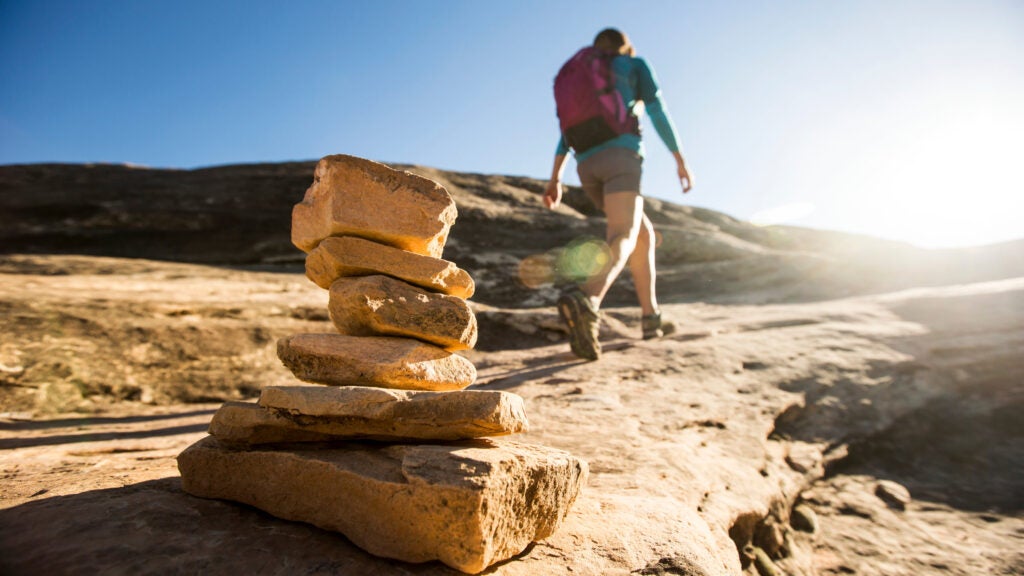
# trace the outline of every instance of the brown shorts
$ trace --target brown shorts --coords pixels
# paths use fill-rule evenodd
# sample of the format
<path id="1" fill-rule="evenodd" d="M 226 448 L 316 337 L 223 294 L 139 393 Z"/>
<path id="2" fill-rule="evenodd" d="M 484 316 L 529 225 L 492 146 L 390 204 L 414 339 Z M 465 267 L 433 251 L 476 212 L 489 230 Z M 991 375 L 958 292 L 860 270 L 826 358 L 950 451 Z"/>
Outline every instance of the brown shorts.
<path id="1" fill-rule="evenodd" d="M 585 192 L 598 209 L 603 211 L 604 195 L 623 192 L 633 192 L 639 194 L 642 170 L 642 157 L 633 150 L 620 147 L 611 147 L 595 153 L 577 164 L 577 172 Z"/>

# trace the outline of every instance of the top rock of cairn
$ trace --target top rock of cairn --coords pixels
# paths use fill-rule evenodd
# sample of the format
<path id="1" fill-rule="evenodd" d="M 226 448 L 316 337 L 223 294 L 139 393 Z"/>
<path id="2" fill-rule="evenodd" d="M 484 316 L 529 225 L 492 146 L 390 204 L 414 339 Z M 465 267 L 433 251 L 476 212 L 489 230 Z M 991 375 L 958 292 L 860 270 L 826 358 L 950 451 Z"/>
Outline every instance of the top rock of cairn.
<path id="1" fill-rule="evenodd" d="M 430 257 L 440 258 L 450 229 L 457 216 L 456 205 L 448 192 L 436 182 L 410 173 L 396 170 L 379 163 L 348 155 L 330 155 L 321 159 L 315 170 L 313 183 L 305 193 L 303 201 L 295 206 L 292 213 L 292 243 L 305 252 L 311 252 L 325 238 L 333 236 L 350 236 L 362 238 Z"/>

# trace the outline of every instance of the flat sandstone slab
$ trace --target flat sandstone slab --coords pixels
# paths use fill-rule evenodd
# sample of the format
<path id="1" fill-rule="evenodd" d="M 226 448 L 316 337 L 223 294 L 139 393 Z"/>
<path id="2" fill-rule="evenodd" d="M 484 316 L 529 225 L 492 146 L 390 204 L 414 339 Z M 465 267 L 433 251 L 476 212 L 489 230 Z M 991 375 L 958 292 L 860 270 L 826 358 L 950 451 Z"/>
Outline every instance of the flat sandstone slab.
<path id="1" fill-rule="evenodd" d="M 323 289 L 328 289 L 338 278 L 379 274 L 387 275 L 430 290 L 469 299 L 475 291 L 474 282 L 468 273 L 451 262 L 442 259 L 425 256 L 360 238 L 344 236 L 325 238 L 307 257 L 305 265 L 306 276 Z"/>
<path id="2" fill-rule="evenodd" d="M 297 378 L 304 381 L 333 386 L 366 386 L 397 389 L 437 391 L 460 390 L 472 384 L 476 378 L 476 369 L 469 360 L 432 345 L 408 338 L 379 337 L 359 337 L 336 334 L 299 334 L 279 339 L 277 347 L 278 356 Z"/>
<path id="3" fill-rule="evenodd" d="M 321 158 L 315 170 L 313 184 L 307 189 L 302 202 L 293 207 L 291 232 L 293 244 L 308 253 L 327 237 L 344 235 L 361 237 L 420 254 L 437 258 L 441 256 L 450 228 L 457 216 L 456 205 L 447 191 L 436 182 L 407 172 L 395 170 L 383 164 L 347 155 L 334 155 Z"/>
<path id="4" fill-rule="evenodd" d="M 349 438 L 393 441 L 408 440 L 455 440 L 507 435 L 527 431 L 528 425 L 522 398 L 509 392 L 476 390 L 470 391 L 428 392 L 362 387 L 276 386 L 264 388 L 258 404 L 228 401 L 214 414 L 209 433 L 228 444 L 252 444 L 329 441 Z"/>
<path id="5" fill-rule="evenodd" d="M 438 560 L 465 573 L 477 573 L 524 550 L 530 543 L 550 536 L 562 523 L 587 477 L 586 463 L 561 450 L 506 441 L 471 440 L 443 445 L 388 445 L 360 444 L 235 450 L 207 436 L 178 455 L 183 490 L 195 496 L 232 500 L 258 508 L 282 519 L 305 522 L 344 534 L 349 540 L 372 554 L 414 563 Z"/>
<path id="6" fill-rule="evenodd" d="M 355 336 L 392 336 L 413 338 L 439 346 L 449 351 L 470 349 L 477 343 L 478 331 L 476 318 L 466 301 L 459 297 L 429 292 L 405 282 L 381 275 L 354 278 L 340 278 L 330 287 L 329 312 L 331 320 L 340 333 Z"/>
<path id="7" fill-rule="evenodd" d="M 252 402 L 228 401 L 221 405 L 211 420 L 208 433 L 227 444 L 240 444 L 249 445 L 292 442 L 327 442 L 335 439 L 328 434 L 319 432 L 311 428 L 297 426 L 292 420 L 267 410 Z"/>

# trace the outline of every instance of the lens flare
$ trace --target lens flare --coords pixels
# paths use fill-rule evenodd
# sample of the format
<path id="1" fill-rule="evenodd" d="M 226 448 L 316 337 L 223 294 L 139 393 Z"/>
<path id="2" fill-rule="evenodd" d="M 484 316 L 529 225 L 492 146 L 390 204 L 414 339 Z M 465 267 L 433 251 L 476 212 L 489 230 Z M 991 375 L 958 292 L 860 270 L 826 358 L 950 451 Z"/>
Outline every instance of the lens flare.
<path id="1" fill-rule="evenodd" d="M 575 239 L 566 246 L 543 253 L 528 256 L 519 262 L 517 271 L 519 280 L 523 285 L 531 289 L 537 289 L 548 285 L 572 282 L 584 282 L 603 271 L 610 263 L 610 250 L 605 242 L 596 238 L 587 236 Z"/>
<path id="2" fill-rule="evenodd" d="M 599 273 L 607 266 L 610 260 L 610 252 L 606 242 L 590 237 L 584 237 L 573 241 L 562 251 L 556 265 L 558 276 L 563 279 L 578 282 L 585 281 Z"/>
<path id="3" fill-rule="evenodd" d="M 549 253 L 528 256 L 519 263 L 518 270 L 518 275 L 520 282 L 528 288 L 535 289 L 555 283 L 555 264 L 558 258 L 557 254 Z"/>

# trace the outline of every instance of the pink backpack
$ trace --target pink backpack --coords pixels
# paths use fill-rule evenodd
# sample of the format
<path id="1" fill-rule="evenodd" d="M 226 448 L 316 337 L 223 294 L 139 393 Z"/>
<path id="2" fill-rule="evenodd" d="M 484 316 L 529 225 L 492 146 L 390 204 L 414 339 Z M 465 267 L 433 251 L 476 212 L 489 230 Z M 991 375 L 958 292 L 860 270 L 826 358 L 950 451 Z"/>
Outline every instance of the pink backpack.
<path id="1" fill-rule="evenodd" d="M 629 112 L 621 95 L 615 88 L 614 76 L 611 67 L 611 61 L 616 56 L 604 53 L 591 46 L 582 49 L 564 64 L 555 78 L 554 89 L 557 111 L 563 136 L 567 145 L 579 153 L 626 133 L 640 134 L 638 119 Z"/>

